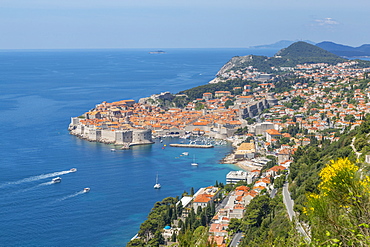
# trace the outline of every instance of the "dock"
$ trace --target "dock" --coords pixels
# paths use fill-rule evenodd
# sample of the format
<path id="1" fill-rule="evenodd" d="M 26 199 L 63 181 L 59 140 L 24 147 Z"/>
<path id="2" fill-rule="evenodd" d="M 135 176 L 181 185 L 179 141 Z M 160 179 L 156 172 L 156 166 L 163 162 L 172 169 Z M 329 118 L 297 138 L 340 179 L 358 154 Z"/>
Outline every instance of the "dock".
<path id="1" fill-rule="evenodd" d="M 215 146 L 211 145 L 205 145 L 189 144 L 170 144 L 171 147 L 182 147 L 197 148 L 212 148 Z"/>

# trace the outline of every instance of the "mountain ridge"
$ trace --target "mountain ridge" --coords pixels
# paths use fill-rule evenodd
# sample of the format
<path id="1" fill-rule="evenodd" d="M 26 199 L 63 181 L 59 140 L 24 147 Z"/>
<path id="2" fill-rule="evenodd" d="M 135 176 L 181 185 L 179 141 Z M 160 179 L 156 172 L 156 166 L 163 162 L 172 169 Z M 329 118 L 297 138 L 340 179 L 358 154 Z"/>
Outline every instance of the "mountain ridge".
<path id="1" fill-rule="evenodd" d="M 362 56 L 370 56 L 370 44 L 364 44 L 358 47 L 354 47 L 340 44 L 329 41 L 325 41 L 318 43 L 315 45 L 339 56 L 351 57 Z"/>
<path id="2" fill-rule="evenodd" d="M 287 47 L 296 42 L 301 41 L 301 40 L 294 40 L 296 41 L 288 40 L 282 40 L 275 42 L 275 43 L 263 45 L 251 46 L 247 48 L 254 49 L 282 49 Z M 315 42 L 308 40 L 303 40 L 305 42 L 311 44 L 316 44 Z"/>

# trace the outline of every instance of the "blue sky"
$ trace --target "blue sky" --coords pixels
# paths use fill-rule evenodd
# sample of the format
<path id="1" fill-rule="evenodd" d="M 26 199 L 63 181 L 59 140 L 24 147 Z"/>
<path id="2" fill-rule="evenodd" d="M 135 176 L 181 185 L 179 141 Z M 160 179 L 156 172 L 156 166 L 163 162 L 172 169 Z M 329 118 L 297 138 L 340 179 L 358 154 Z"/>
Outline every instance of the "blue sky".
<path id="1" fill-rule="evenodd" d="M 214 48 L 245 47 L 273 43 L 280 40 L 310 40 L 314 42 L 329 41 L 354 46 L 358 46 L 365 43 L 370 43 L 370 16 L 368 11 L 370 7 L 370 0 L 343 1 L 325 0 L 219 0 L 0 0 L 0 49 L 41 49 L 64 48 Z"/>

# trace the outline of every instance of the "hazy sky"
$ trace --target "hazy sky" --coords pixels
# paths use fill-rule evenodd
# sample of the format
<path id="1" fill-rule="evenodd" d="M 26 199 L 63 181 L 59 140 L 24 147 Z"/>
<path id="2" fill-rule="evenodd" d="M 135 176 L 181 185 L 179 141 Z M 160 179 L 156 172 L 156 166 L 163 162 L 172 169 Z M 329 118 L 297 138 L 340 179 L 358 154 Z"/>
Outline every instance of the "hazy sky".
<path id="1" fill-rule="evenodd" d="M 365 43 L 370 43 L 370 0 L 362 0 L 343 1 L 335 0 L 191 0 L 0 0 L 0 49 L 87 48 L 191 48 L 246 47 L 255 45 L 270 44 L 280 40 L 310 40 L 314 42 L 329 41 L 354 46 L 358 46 Z"/>

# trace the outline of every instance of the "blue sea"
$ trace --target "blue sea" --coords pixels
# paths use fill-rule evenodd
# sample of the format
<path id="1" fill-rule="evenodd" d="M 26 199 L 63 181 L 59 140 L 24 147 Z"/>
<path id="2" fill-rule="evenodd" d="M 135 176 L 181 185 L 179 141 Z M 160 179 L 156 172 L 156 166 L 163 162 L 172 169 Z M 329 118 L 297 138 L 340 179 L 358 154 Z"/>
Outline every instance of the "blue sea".
<path id="1" fill-rule="evenodd" d="M 165 54 L 149 54 L 149 49 L 120 49 L 111 50 L 0 50 L 0 213 L 0 246 L 124 246 L 136 233 L 155 202 L 167 197 L 180 196 L 183 192 L 214 184 L 216 180 L 225 183 L 225 175 L 237 167 L 218 163 L 231 149 L 230 145 L 207 149 L 170 148 L 167 144 L 178 143 L 179 139 L 165 139 L 163 143 L 133 147 L 129 150 L 110 152 L 113 146 L 81 140 L 69 134 L 67 130 L 71 117 L 79 116 L 103 101 L 111 102 L 124 99 L 138 99 L 153 94 L 168 91 L 172 93 L 208 83 L 222 66 L 232 57 L 251 54 L 272 56 L 276 51 L 270 50 L 224 49 L 167 49 Z M 157 173 L 162 187 L 159 191 L 153 189 Z M 62 178 L 62 183 L 52 184 L 50 179 L 58 176 Z M 190 166 L 194 154 L 199 167 Z M 90 193 L 82 193 L 85 187 L 91 187 Z M 189 152 L 189 156 L 180 156 L 185 151 Z M 77 168 L 76 172 L 70 172 L 70 168 Z"/>

